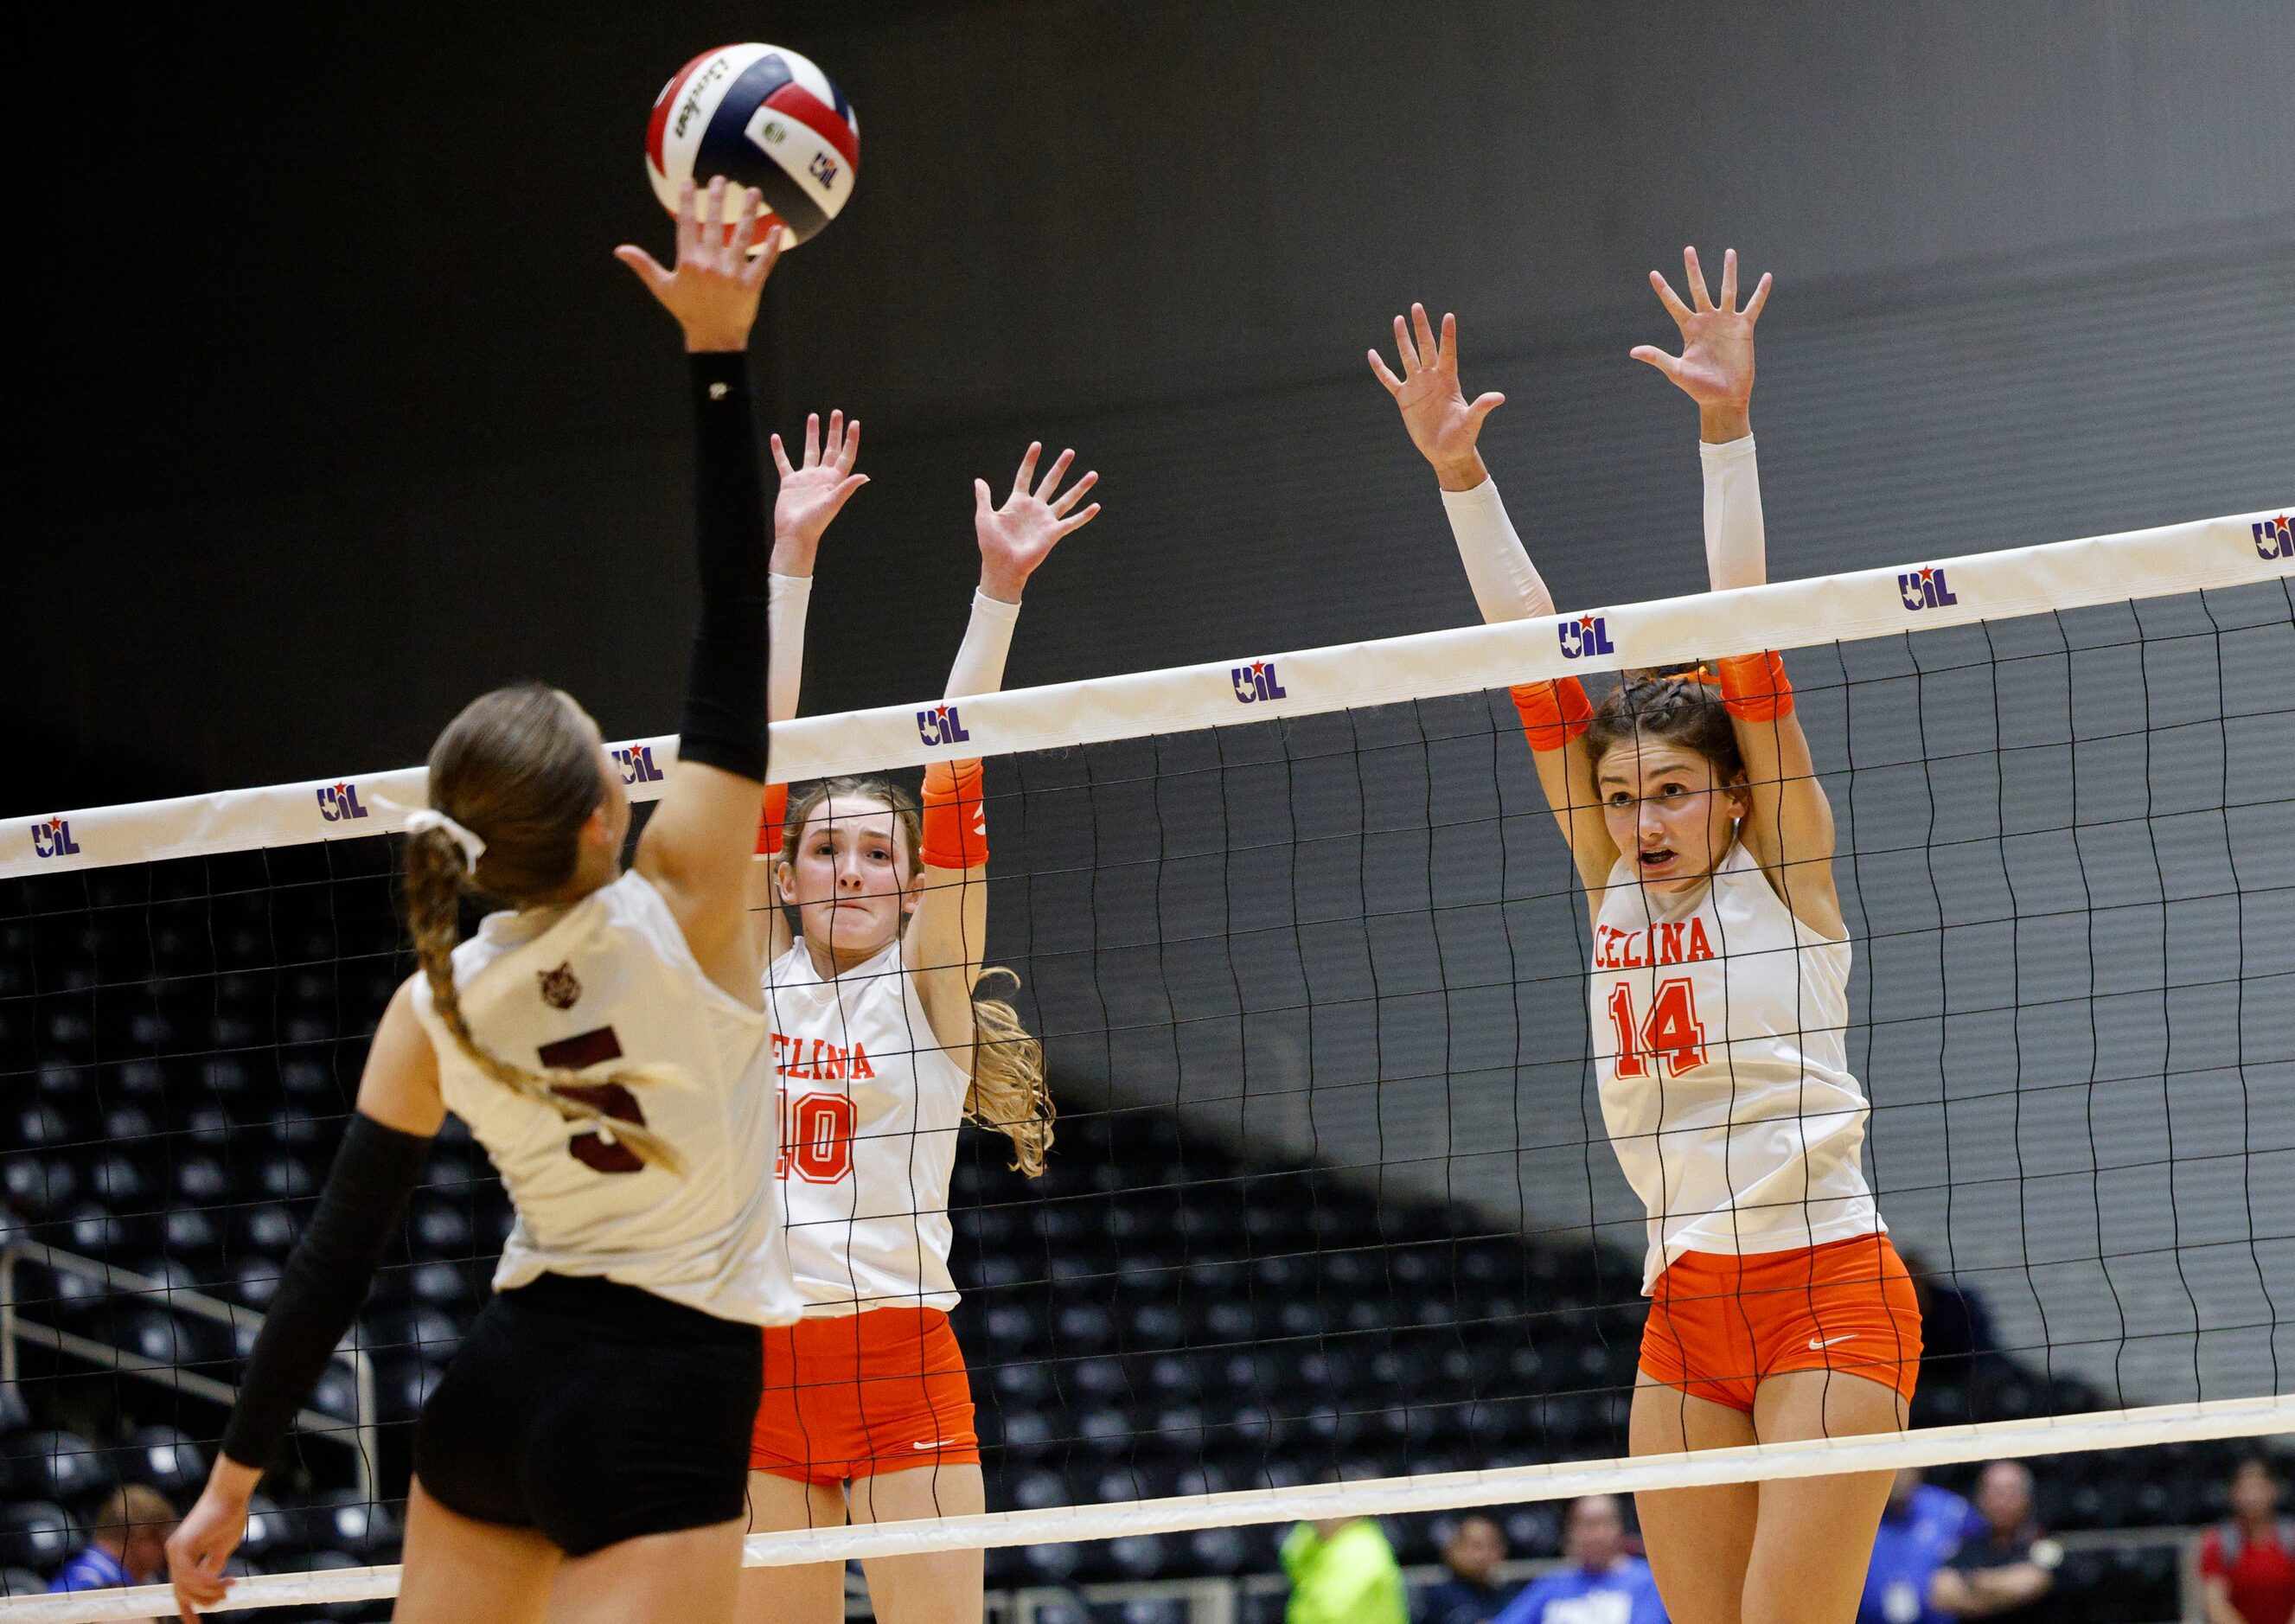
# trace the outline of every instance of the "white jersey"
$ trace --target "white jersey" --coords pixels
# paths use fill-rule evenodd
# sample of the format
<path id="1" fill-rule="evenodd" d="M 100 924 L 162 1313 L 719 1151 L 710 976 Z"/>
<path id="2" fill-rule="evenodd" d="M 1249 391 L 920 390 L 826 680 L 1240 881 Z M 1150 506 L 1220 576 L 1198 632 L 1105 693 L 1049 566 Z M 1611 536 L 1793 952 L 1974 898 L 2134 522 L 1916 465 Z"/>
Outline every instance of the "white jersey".
<path id="1" fill-rule="evenodd" d="M 808 1317 L 833 1317 L 890 1306 L 952 1309 L 959 1299 L 948 1266 L 952 1234 L 948 1196 L 969 1075 L 954 1056 L 941 1048 L 905 966 L 898 939 L 878 956 L 831 979 L 823 979 L 801 938 L 767 970 L 766 996 L 783 1126 L 780 1166 L 788 1258 Z"/>
<path id="2" fill-rule="evenodd" d="M 1678 894 L 1645 891 L 1626 857 L 1614 867 L 1597 918 L 1589 987 L 1593 1038 L 1605 1121 L 1623 1171 L 1648 1212 L 1644 1290 L 1682 1253 L 1752 1253 L 1801 1248 L 1884 1230 L 1859 1162 L 1869 1106 L 1845 1061 L 1850 943 L 1828 940 L 1793 918 L 1750 853 L 1735 842 L 1710 881 Z"/>
<path id="3" fill-rule="evenodd" d="M 776 1146 L 764 1019 L 706 978 L 671 910 L 652 884 L 633 870 L 567 908 L 494 913 L 453 954 L 455 984 L 467 1023 L 481 1046 L 509 1062 L 606 1074 L 617 1065 L 671 1065 L 687 1082 L 601 1089 L 594 1104 L 650 1128 L 684 1157 L 684 1175 L 642 1165 L 628 1148 L 486 1076 L 463 1053 L 439 1020 L 424 978 L 414 979 L 415 1008 L 437 1052 L 445 1104 L 469 1125 L 504 1182 L 518 1214 L 494 1278 L 498 1292 L 527 1285 L 544 1273 L 608 1278 L 731 1320 L 766 1325 L 794 1322 L 801 1310 L 779 1241 L 779 1208 L 772 1174 Z"/>

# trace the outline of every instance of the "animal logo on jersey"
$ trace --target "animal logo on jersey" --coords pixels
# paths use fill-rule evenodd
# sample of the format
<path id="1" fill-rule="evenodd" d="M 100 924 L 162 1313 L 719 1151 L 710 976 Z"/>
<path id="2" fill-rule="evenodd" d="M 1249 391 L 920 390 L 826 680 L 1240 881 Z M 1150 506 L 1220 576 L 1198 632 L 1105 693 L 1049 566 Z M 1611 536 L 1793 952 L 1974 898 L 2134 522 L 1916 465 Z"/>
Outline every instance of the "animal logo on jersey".
<path id="1" fill-rule="evenodd" d="M 544 1002 L 555 1009 L 568 1010 L 580 1000 L 583 989 L 569 963 L 562 963 L 556 968 L 537 972 L 540 993 Z"/>
<path id="2" fill-rule="evenodd" d="M 917 725 L 920 740 L 928 747 L 968 742 L 972 736 L 961 722 L 957 707 L 944 702 L 931 709 L 916 712 Z"/>
<path id="3" fill-rule="evenodd" d="M 661 782 L 665 776 L 663 771 L 655 763 L 649 745 L 615 748 L 611 753 L 619 768 L 623 782 L 629 786 Z"/>
<path id="4" fill-rule="evenodd" d="M 2284 514 L 2251 525 L 2255 548 L 2259 558 L 2266 559 L 2295 557 L 2295 519 Z"/>
<path id="5" fill-rule="evenodd" d="M 367 808 L 359 801 L 356 784 L 347 781 L 316 788 L 315 795 L 319 811 L 323 820 L 330 822 L 363 819 L 370 815 Z"/>
<path id="6" fill-rule="evenodd" d="M 1275 663 L 1270 660 L 1258 660 L 1232 669 L 1230 674 L 1235 697 L 1238 702 L 1248 704 L 1286 698 L 1287 691 L 1279 681 Z"/>
<path id="7" fill-rule="evenodd" d="M 1900 573 L 1898 577 L 1901 602 L 1907 610 L 1918 611 L 1956 605 L 1958 601 L 1956 594 L 1949 588 L 1944 569 L 1939 567 L 1923 567 L 1919 569 Z"/>
<path id="8" fill-rule="evenodd" d="M 80 853 L 81 848 L 73 838 L 69 820 L 60 816 L 53 816 L 45 821 L 34 822 L 29 826 L 36 857 L 44 860 Z"/>
<path id="9" fill-rule="evenodd" d="M 1589 613 L 1572 619 L 1564 619 L 1557 624 L 1557 635 L 1563 657 L 1577 659 L 1597 655 L 1614 654 L 1615 648 L 1609 633 L 1605 615 Z"/>

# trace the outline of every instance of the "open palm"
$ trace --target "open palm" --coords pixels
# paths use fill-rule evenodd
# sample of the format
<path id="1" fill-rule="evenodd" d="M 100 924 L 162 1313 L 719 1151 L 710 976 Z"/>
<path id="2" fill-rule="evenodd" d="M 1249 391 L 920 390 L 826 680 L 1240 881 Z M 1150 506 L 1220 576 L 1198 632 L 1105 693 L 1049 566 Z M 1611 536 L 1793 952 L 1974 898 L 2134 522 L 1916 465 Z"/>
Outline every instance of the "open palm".
<path id="1" fill-rule="evenodd" d="M 1097 484 L 1097 471 L 1088 471 L 1063 494 L 1058 489 L 1074 460 L 1074 451 L 1063 449 L 1040 483 L 1033 482 L 1042 444 L 1032 443 L 1023 458 L 1010 492 L 1001 505 L 992 505 L 990 488 L 984 480 L 976 479 L 976 533 L 982 556 L 982 582 L 992 597 L 1018 602 L 1020 587 L 1061 539 L 1090 521 L 1101 510 L 1098 502 L 1074 512 L 1075 504 Z"/>
<path id="2" fill-rule="evenodd" d="M 1685 283 L 1692 298 L 1687 306 L 1658 271 L 1650 272 L 1650 281 L 1680 332 L 1683 352 L 1677 357 L 1652 346 L 1637 347 L 1629 354 L 1664 373 L 1704 411 L 1744 410 L 1750 400 L 1755 375 L 1754 329 L 1771 288 L 1772 277 L 1765 273 L 1742 310 L 1737 308 L 1738 277 L 1736 250 L 1726 250 L 1719 304 L 1710 295 L 1695 247 L 1685 249 Z"/>
<path id="3" fill-rule="evenodd" d="M 775 567 L 782 573 L 810 573 L 809 562 L 824 532 L 851 496 L 869 479 L 852 471 L 861 437 L 858 419 L 847 422 L 840 409 L 831 412 L 825 437 L 817 413 L 809 414 L 800 462 L 793 466 L 779 434 L 771 437 L 771 448 L 780 481 L 773 509 Z M 801 561 L 808 566 L 802 571 L 783 567 Z"/>
<path id="4" fill-rule="evenodd" d="M 1373 371 L 1395 401 L 1414 444 L 1448 486 L 1458 478 L 1474 485 L 1482 477 L 1476 445 L 1482 420 L 1505 400 L 1501 394 L 1484 393 L 1469 404 L 1458 382 L 1458 359 L 1455 315 L 1445 314 L 1438 339 L 1423 305 L 1413 304 L 1409 324 L 1399 314 L 1393 322 L 1401 375 L 1390 369 L 1376 349 L 1368 353 Z"/>

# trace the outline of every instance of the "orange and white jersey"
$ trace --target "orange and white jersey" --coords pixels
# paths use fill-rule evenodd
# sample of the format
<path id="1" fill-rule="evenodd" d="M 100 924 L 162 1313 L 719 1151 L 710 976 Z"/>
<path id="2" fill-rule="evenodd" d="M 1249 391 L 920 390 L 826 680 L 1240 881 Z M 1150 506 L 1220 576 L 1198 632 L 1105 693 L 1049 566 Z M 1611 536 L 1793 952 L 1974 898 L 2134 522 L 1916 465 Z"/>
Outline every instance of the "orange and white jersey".
<path id="1" fill-rule="evenodd" d="M 728 1319 L 769 1325 L 791 1323 L 801 1311 L 780 1242 L 765 1019 L 707 979 L 664 898 L 634 870 L 565 908 L 490 914 L 453 955 L 457 999 L 478 1044 L 512 1064 L 560 1067 L 603 1079 L 618 1066 L 668 1063 L 683 1080 L 635 1089 L 601 1081 L 584 1086 L 606 1115 L 642 1123 L 675 1148 L 686 1164 L 682 1175 L 642 1163 L 625 1146 L 486 1075 L 445 1032 L 423 977 L 412 981 L 414 1008 L 437 1054 L 444 1103 L 467 1123 L 501 1176 L 518 1213 L 494 1278 L 497 1291 L 527 1285 L 545 1272 L 612 1279 Z"/>
<path id="2" fill-rule="evenodd" d="M 1626 857 L 1614 866 L 1597 918 L 1589 989 L 1593 1040 L 1605 1123 L 1624 1174 L 1648 1212 L 1645 1289 L 1682 1253 L 1756 1253 L 1805 1247 L 1884 1230 L 1859 1160 L 1869 1106 L 1844 1055 L 1850 944 L 1826 939 L 1793 918 L 1750 853 L 1735 843 L 1709 882 L 1676 894 L 1646 891 Z"/>
<path id="3" fill-rule="evenodd" d="M 968 1075 L 954 1056 L 941 1048 L 902 960 L 898 939 L 876 957 L 831 979 L 821 976 L 802 938 L 766 970 L 765 995 L 782 1123 L 780 1164 L 787 1253 L 807 1317 L 821 1318 L 892 1307 L 952 1309 L 960 1298 L 948 1268 L 952 1235 L 948 1198 Z"/>

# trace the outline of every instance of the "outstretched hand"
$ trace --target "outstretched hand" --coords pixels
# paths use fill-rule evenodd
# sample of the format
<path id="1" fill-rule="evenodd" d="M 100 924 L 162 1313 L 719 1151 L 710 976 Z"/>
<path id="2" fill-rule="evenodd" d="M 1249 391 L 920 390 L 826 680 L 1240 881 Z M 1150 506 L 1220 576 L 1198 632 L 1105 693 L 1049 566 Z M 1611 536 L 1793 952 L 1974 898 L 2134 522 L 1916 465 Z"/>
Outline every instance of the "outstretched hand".
<path id="1" fill-rule="evenodd" d="M 777 223 L 770 228 L 771 239 L 754 257 L 749 251 L 765 216 L 761 192 L 737 186 L 730 193 L 723 175 L 709 182 L 705 209 L 698 207 L 695 187 L 689 180 L 681 189 L 674 270 L 665 269 L 644 249 L 625 243 L 613 251 L 682 325 L 689 353 L 745 351 L 765 282 L 776 265 L 788 236 Z"/>
<path id="2" fill-rule="evenodd" d="M 1486 393 L 1467 403 L 1458 382 L 1456 318 L 1445 314 L 1438 339 L 1423 305 L 1413 303 L 1409 325 L 1398 314 L 1393 324 L 1401 375 L 1390 370 L 1376 348 L 1368 353 L 1372 371 L 1396 402 L 1412 441 L 1434 469 L 1442 489 L 1466 490 L 1481 485 L 1488 477 L 1476 446 L 1482 420 L 1506 400 L 1502 394 Z"/>
<path id="3" fill-rule="evenodd" d="M 1719 305 L 1709 293 L 1695 249 L 1685 248 L 1685 281 L 1693 302 L 1686 306 L 1660 273 L 1650 272 L 1650 281 L 1681 333 L 1684 352 L 1677 357 L 1652 346 L 1636 347 L 1629 355 L 1658 369 L 1694 400 L 1700 408 L 1703 439 L 1722 444 L 1750 434 L 1750 398 L 1755 378 L 1754 328 L 1771 289 L 1772 276 L 1765 273 L 1742 310 L 1737 308 L 1738 277 L 1736 250 L 1726 249 Z"/>
<path id="4" fill-rule="evenodd" d="M 1063 494 L 1058 489 L 1074 460 L 1074 451 L 1063 449 L 1040 483 L 1031 488 L 1042 445 L 1033 442 L 1021 461 L 1010 494 L 1000 506 L 993 505 L 987 482 L 976 478 L 976 532 L 982 556 L 981 588 L 989 596 L 1006 602 L 1019 602 L 1026 580 L 1061 539 L 1087 524 L 1099 513 L 1101 505 L 1095 502 L 1079 511 L 1071 511 L 1097 482 L 1097 471 L 1088 471 Z"/>
<path id="5" fill-rule="evenodd" d="M 841 410 L 832 411 L 825 437 L 818 412 L 808 415 L 800 465 L 793 467 L 780 435 L 772 434 L 769 443 L 780 481 L 774 505 L 772 569 L 781 575 L 810 575 L 820 539 L 852 494 L 868 482 L 867 476 L 852 473 L 859 445 L 861 426 L 856 417 L 848 423 Z"/>

